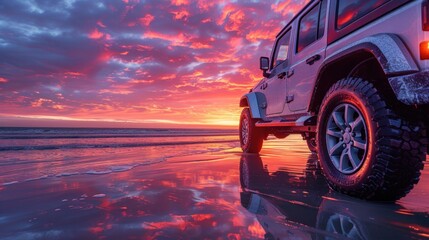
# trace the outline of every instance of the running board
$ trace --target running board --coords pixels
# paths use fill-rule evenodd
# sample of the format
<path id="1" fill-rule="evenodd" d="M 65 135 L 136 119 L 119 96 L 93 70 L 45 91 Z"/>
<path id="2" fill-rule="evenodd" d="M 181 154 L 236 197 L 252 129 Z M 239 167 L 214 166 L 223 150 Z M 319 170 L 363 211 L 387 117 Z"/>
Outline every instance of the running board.
<path id="1" fill-rule="evenodd" d="M 256 122 L 255 126 L 258 127 L 297 127 L 312 126 L 316 126 L 316 117 L 314 116 L 304 116 L 302 117 L 301 117 L 295 121 L 280 120 L 266 121 L 261 120 L 261 121 Z"/>

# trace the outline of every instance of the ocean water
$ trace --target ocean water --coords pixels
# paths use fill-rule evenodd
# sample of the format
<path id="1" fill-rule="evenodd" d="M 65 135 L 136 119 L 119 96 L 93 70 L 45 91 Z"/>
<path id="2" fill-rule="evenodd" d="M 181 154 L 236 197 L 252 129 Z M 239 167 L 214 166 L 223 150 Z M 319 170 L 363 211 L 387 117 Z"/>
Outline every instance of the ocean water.
<path id="1" fill-rule="evenodd" d="M 160 163 L 171 157 L 184 156 L 199 153 L 218 151 L 238 146 L 237 130 L 185 129 L 130 129 L 108 128 L 0 128 L 0 186 L 3 186 L 42 179 L 64 177 L 75 175 L 90 174 L 96 175 L 127 171 L 137 167 Z"/>

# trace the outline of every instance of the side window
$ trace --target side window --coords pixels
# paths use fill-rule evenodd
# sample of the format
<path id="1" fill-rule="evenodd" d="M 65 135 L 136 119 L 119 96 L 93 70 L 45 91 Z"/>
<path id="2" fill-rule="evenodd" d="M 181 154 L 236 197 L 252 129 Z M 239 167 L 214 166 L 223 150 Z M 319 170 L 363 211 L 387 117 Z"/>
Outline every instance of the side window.
<path id="1" fill-rule="evenodd" d="M 287 61 L 289 50 L 289 46 L 291 34 L 291 32 L 290 30 L 282 36 L 280 38 L 277 42 L 276 48 L 274 56 L 272 63 L 273 64 L 272 67 L 273 68 L 277 66 L 282 63 L 284 63 Z"/>
<path id="2" fill-rule="evenodd" d="M 337 0 L 338 4 L 336 24 L 337 29 L 341 29 L 349 25 L 355 21 L 369 13 L 388 2 L 392 0 Z"/>
<path id="3" fill-rule="evenodd" d="M 320 3 L 312 8 L 307 14 L 302 17 L 299 23 L 298 41 L 297 48 L 297 53 L 314 42 L 323 37 L 326 21 L 327 4 L 327 0 L 325 0 Z"/>
<path id="4" fill-rule="evenodd" d="M 318 38 L 319 39 L 323 37 L 326 23 L 327 5 L 328 0 L 324 0 L 322 3 L 320 10 L 319 21 Z"/>

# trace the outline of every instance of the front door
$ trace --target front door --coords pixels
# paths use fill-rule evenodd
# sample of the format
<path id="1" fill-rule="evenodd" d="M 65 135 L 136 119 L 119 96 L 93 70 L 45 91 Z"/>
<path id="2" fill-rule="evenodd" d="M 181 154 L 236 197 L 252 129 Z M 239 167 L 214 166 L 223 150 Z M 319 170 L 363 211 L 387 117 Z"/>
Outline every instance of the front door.
<path id="1" fill-rule="evenodd" d="M 286 100 L 287 88 L 286 73 L 288 69 L 289 61 L 289 49 L 290 45 L 291 33 L 290 28 L 277 40 L 271 64 L 271 68 L 272 68 L 270 76 L 266 81 L 266 83 L 263 87 L 264 91 L 267 101 L 267 105 L 266 114 L 270 116 L 276 115 L 282 113 L 285 106 Z"/>

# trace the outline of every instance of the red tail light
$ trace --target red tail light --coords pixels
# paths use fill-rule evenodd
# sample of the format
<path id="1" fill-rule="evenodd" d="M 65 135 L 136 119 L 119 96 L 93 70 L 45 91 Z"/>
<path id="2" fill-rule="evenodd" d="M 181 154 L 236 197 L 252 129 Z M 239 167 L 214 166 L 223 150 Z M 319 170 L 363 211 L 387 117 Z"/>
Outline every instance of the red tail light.
<path id="1" fill-rule="evenodd" d="M 420 44 L 420 58 L 421 60 L 425 60 L 429 59 L 429 41 L 425 41 L 421 43 Z"/>
<path id="2" fill-rule="evenodd" d="M 429 31 L 429 0 L 424 0 L 422 4 L 422 27 L 424 31 Z"/>

